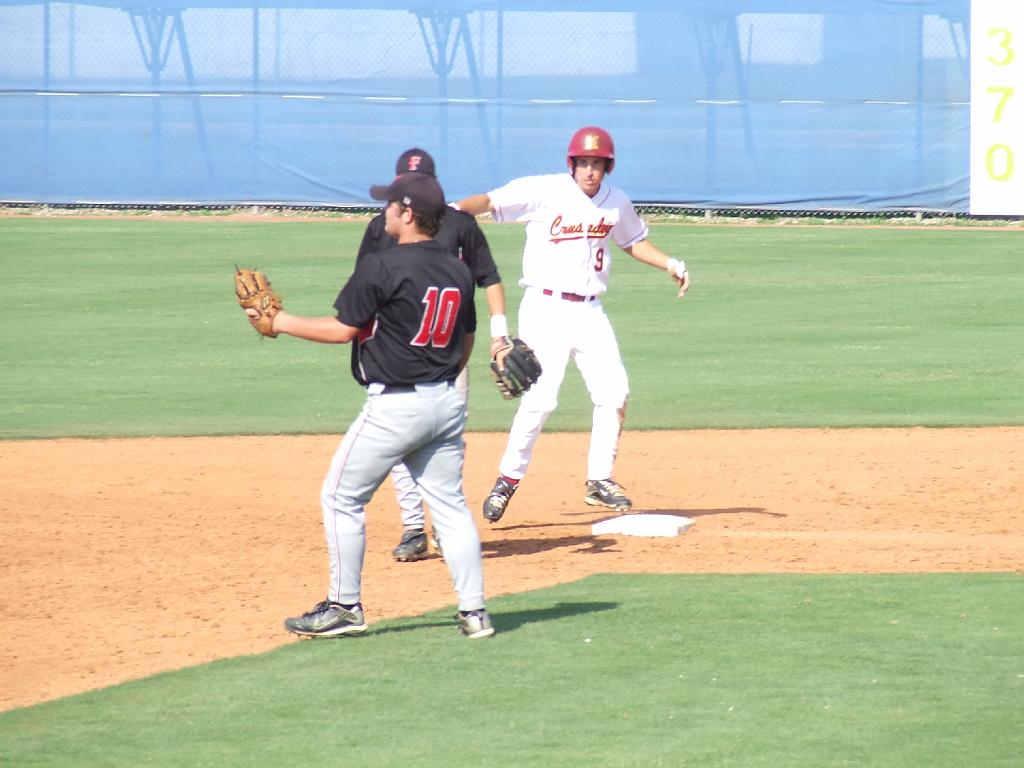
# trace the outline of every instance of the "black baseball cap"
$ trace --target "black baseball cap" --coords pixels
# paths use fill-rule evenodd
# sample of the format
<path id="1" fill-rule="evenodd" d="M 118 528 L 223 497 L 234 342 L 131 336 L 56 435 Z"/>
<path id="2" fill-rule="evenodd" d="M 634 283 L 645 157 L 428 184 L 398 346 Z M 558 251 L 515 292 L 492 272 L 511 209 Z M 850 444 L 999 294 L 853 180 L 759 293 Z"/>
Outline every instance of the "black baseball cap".
<path id="1" fill-rule="evenodd" d="M 373 199 L 389 202 L 399 202 L 422 215 L 436 216 L 442 213 L 446 205 L 443 191 L 434 175 L 419 172 L 401 174 L 388 185 L 377 185 L 370 188 L 370 194 Z"/>
<path id="2" fill-rule="evenodd" d="M 430 154 L 422 149 L 414 147 L 407 150 L 400 155 L 396 163 L 396 176 L 412 172 L 424 173 L 436 177 L 436 173 L 434 161 Z"/>

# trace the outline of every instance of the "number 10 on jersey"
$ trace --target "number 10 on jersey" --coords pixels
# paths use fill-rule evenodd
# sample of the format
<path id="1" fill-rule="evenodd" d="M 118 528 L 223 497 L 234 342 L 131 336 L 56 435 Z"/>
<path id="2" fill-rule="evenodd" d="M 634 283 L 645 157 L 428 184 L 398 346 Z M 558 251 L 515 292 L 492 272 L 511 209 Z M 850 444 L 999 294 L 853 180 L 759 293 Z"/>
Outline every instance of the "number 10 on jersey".
<path id="1" fill-rule="evenodd" d="M 1008 2 L 1004 0 L 971 0 L 971 30 L 970 213 L 976 215 L 1024 215 L 1024 2 Z"/>

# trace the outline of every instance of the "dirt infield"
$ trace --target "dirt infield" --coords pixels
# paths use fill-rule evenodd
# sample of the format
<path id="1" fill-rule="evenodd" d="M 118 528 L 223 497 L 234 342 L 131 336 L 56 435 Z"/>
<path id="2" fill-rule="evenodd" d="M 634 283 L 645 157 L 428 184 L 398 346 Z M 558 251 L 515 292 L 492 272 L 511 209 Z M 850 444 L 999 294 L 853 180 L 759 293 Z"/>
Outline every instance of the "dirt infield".
<path id="1" fill-rule="evenodd" d="M 0 561 L 0 711 L 217 659 L 258 653 L 295 640 L 281 629 L 282 617 L 308 609 L 325 595 L 326 562 L 317 497 L 337 436 L 0 442 L 2 554 Z M 609 516 L 582 503 L 587 435 L 543 435 L 531 471 L 501 524 L 481 524 L 488 594 L 498 595 L 571 581 L 595 572 L 850 573 L 1024 570 L 1024 427 L 984 429 L 807 430 L 626 432 L 616 472 L 640 511 L 683 514 L 697 521 L 679 538 L 591 537 L 590 524 Z M 400 565 L 389 558 L 401 528 L 388 484 L 370 504 L 364 598 L 369 621 L 418 613 L 455 603 L 446 569 L 440 558 Z M 475 513 L 492 480 L 505 435 L 469 434 L 465 490 Z"/>

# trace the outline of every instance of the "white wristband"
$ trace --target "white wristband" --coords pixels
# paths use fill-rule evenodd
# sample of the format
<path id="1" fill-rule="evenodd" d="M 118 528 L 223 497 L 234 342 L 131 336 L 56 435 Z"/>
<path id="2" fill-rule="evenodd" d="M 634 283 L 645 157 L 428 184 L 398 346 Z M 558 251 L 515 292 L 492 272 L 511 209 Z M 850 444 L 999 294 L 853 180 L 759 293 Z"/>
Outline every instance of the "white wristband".
<path id="1" fill-rule="evenodd" d="M 680 279 L 686 274 L 686 267 L 684 261 L 673 258 L 669 258 L 666 264 L 666 270 L 674 277 Z"/>
<path id="2" fill-rule="evenodd" d="M 448 205 L 450 207 L 456 211 L 461 211 L 461 209 L 457 202 L 449 202 Z"/>
<path id="3" fill-rule="evenodd" d="M 491 338 L 498 338 L 508 336 L 508 328 L 506 316 L 503 314 L 491 315 L 490 322 Z"/>

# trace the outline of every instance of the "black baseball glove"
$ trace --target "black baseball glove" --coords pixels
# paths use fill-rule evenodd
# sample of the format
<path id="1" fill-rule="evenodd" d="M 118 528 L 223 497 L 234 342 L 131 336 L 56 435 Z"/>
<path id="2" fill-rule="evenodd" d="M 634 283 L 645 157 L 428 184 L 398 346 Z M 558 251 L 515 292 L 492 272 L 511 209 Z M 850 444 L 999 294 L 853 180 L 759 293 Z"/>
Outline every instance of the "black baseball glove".
<path id="1" fill-rule="evenodd" d="M 510 400 L 519 397 L 535 383 L 542 373 L 542 368 L 533 350 L 525 342 L 518 338 L 506 338 L 507 344 L 496 352 L 491 363 L 492 374 L 498 389 L 504 399 Z"/>

